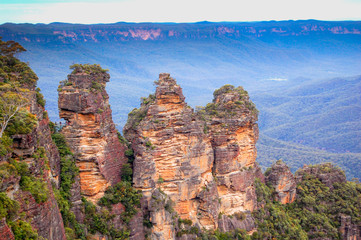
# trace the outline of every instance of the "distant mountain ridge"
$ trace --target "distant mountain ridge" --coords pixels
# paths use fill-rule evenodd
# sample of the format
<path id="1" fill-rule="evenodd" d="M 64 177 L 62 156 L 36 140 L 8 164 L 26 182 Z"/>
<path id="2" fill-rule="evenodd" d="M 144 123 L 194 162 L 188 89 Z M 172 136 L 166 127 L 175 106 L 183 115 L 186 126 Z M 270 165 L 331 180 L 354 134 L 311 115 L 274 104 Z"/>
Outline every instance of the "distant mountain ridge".
<path id="1" fill-rule="evenodd" d="M 361 21 L 337 21 L 337 22 L 309 20 L 302 21 L 260 22 L 223 22 L 215 23 L 209 22 L 187 23 L 125 23 L 103 24 L 91 24 L 87 25 L 83 24 L 56 23 L 46 24 L 17 24 L 7 23 L 0 26 L 0 34 L 14 37 L 18 41 L 30 41 L 45 42 L 58 40 L 64 43 L 77 42 L 122 41 L 137 40 L 154 40 L 177 39 L 181 38 L 188 39 L 205 39 L 221 37 L 223 36 L 235 38 L 239 38 L 243 36 L 248 36 L 261 38 L 273 36 L 305 36 L 325 34 L 332 34 L 361 35 Z"/>

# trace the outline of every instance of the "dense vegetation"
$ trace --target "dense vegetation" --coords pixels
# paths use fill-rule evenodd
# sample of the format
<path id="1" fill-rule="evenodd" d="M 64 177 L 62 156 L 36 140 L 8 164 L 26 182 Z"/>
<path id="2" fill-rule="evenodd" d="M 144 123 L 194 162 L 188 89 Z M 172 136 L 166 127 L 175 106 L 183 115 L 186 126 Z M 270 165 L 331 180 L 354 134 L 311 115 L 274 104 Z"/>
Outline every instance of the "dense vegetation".
<path id="1" fill-rule="evenodd" d="M 355 177 L 360 179 L 361 160 L 361 153 L 331 153 L 323 150 L 294 143 L 278 140 L 268 137 L 264 134 L 260 134 L 260 138 L 257 144 L 258 155 L 257 160 L 264 169 L 264 170 L 274 162 L 281 158 L 289 166 L 292 172 L 294 172 L 305 164 L 319 164 L 323 162 L 331 162 L 345 170 L 346 175 L 349 180 Z"/>
<path id="2" fill-rule="evenodd" d="M 290 81 L 275 83 L 276 87 L 271 91 L 260 91 L 251 95 L 260 112 L 259 123 L 261 134 L 258 146 L 258 162 L 265 167 L 270 166 L 270 161 L 282 158 L 294 171 L 306 164 L 312 164 L 324 162 L 332 162 L 343 168 L 346 172 L 348 179 L 355 177 L 361 178 L 361 162 L 360 125 L 361 85 L 360 76 L 314 80 L 295 80 L 296 86 Z"/>
<path id="3" fill-rule="evenodd" d="M 26 107 L 28 105 L 31 94 L 29 90 L 36 84 L 37 77 L 27 64 L 17 59 L 14 55 L 19 52 L 26 51 L 22 46 L 15 42 L 11 41 L 3 42 L 0 36 L 0 156 L 4 156 L 10 151 L 10 147 L 12 143 L 11 139 L 9 137 L 15 134 L 25 134 L 30 133 L 37 123 L 36 117 L 27 110 Z"/>
<path id="4" fill-rule="evenodd" d="M 86 236 L 85 231 L 85 226 L 79 223 L 76 219 L 75 214 L 71 210 L 72 204 L 70 199 L 71 195 L 71 190 L 76 178 L 79 174 L 79 170 L 75 163 L 75 158 L 69 147 L 67 145 L 64 137 L 59 131 L 59 127 L 54 124 L 55 123 L 50 122 L 49 124 L 52 134 L 52 138 L 58 149 L 61 158 L 60 163 L 61 172 L 60 175 L 60 186 L 58 190 L 54 185 L 53 188 L 54 194 L 61 212 L 63 218 L 63 222 L 66 229 L 67 238 L 70 239 L 76 238 L 85 239 Z"/>
<path id="5" fill-rule="evenodd" d="M 0 164 L 0 188 L 3 189 L 3 182 L 6 182 L 7 179 L 13 177 L 20 177 L 20 186 L 21 190 L 26 192 L 30 192 L 33 197 L 37 203 L 41 203 L 46 201 L 48 197 L 48 189 L 45 182 L 41 178 L 37 178 L 30 174 L 29 169 L 26 163 L 12 159 L 10 162 Z M 38 239 L 37 231 L 33 229 L 29 223 L 25 219 L 24 215 L 19 214 L 19 207 L 20 205 L 18 201 L 9 198 L 5 192 L 0 192 L 0 218 L 5 219 L 8 224 L 11 228 L 16 240 L 27 239 Z"/>
<path id="6" fill-rule="evenodd" d="M 297 174 L 303 178 L 297 185 L 297 197 L 294 203 L 282 205 L 274 200 L 274 189 L 260 182 L 256 182 L 258 200 L 264 207 L 258 210 L 253 213 L 258 225 L 258 232 L 252 235 L 252 239 L 270 239 L 274 238 L 279 239 L 321 239 L 325 238 L 332 239 L 340 239 L 341 236 L 339 230 L 341 216 L 351 216 L 352 224 L 361 225 L 361 184 L 357 182 L 333 182 L 332 188 L 328 187 L 314 174 L 308 174 L 300 170 Z M 337 174 L 340 170 L 329 164 L 312 166 L 317 169 L 323 174 L 328 174 L 331 178 L 333 174 Z"/>
<path id="7" fill-rule="evenodd" d="M 37 231 L 30 225 L 29 220 L 25 213 L 20 213 L 20 201 L 25 201 L 26 205 L 34 201 L 38 204 L 43 204 L 49 199 L 49 191 L 44 174 L 49 167 L 48 160 L 43 147 L 36 146 L 33 153 L 29 153 L 29 157 L 30 162 L 25 162 L 22 156 L 13 155 L 13 135 L 21 135 L 30 134 L 38 124 L 38 117 L 29 112 L 28 107 L 31 99 L 35 94 L 40 105 L 44 107 L 45 103 L 39 90 L 35 93 L 34 91 L 36 84 L 37 77 L 27 64 L 17 59 L 14 55 L 25 50 L 21 45 L 13 41 L 3 42 L 0 36 L 0 125 L 1 129 L 0 136 L 0 158 L 1 162 L 0 167 L 0 218 L 4 219 L 13 232 L 15 239 L 38 239 Z M 20 189 L 11 199 L 4 191 L 9 187 L 8 183 L 19 184 Z"/>

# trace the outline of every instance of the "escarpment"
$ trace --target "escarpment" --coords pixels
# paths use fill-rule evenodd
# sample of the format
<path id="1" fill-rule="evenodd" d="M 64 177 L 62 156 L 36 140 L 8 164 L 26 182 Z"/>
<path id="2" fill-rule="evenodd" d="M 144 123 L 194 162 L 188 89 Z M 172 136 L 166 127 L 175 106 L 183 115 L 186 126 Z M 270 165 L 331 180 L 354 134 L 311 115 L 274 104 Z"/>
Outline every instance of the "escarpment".
<path id="1" fill-rule="evenodd" d="M 131 142 L 135 157 L 133 181 L 135 187 L 143 192 L 149 204 L 154 197 L 154 193 L 160 189 L 172 199 L 174 209 L 181 219 L 188 219 L 199 228 L 216 229 L 223 218 L 219 218 L 219 214 L 232 215 L 239 212 L 250 211 L 256 209 L 256 199 L 254 181 L 257 176 L 262 179 L 263 175 L 255 162 L 256 156 L 255 144 L 258 138 L 257 117 L 257 111 L 249 99 L 247 94 L 243 89 L 226 86 L 217 91 L 213 103 L 195 113 L 193 109 L 186 104 L 181 88 L 170 75 L 160 73 L 155 95 L 151 95 L 147 98 L 143 98 L 141 107 L 132 111 L 124 128 L 125 137 Z M 153 236 L 158 239 L 173 239 L 175 230 L 171 227 L 165 231 L 153 226 Z M 167 224 L 159 222 L 161 218 L 151 218 L 154 226 Z M 170 218 L 165 221 L 175 221 Z M 149 205 L 147 210 L 153 209 Z"/>
<path id="2" fill-rule="evenodd" d="M 20 232 L 23 238 L 27 238 L 31 235 L 45 239 L 66 239 L 63 221 L 53 190 L 59 185 L 60 165 L 60 158 L 57 148 L 52 140 L 47 113 L 44 108 L 45 100 L 36 85 L 37 78 L 34 72 L 24 63 L 12 56 L 0 56 L 2 78 L 0 82 L 1 114 L 2 120 L 13 108 L 4 106 L 20 106 L 19 111 L 14 113 L 0 139 L 1 150 L 0 159 L 0 183 L 1 205 L 2 210 L 0 224 L 0 239 L 19 239 Z M 3 148 L 8 143 L 12 144 Z"/>
<path id="3" fill-rule="evenodd" d="M 121 180 L 121 167 L 126 161 L 124 154 L 125 146 L 121 145 L 118 139 L 116 128 L 112 120 L 110 105 L 108 101 L 109 97 L 105 90 L 105 86 L 110 77 L 100 66 L 94 65 L 77 65 L 73 67 L 73 71 L 68 77 L 59 87 L 59 99 L 58 101 L 60 117 L 67 121 L 61 132 L 65 137 L 68 144 L 72 151 L 76 156 L 76 164 L 79 168 L 80 174 L 80 186 L 82 194 L 95 203 L 102 197 L 107 187 L 115 184 Z"/>

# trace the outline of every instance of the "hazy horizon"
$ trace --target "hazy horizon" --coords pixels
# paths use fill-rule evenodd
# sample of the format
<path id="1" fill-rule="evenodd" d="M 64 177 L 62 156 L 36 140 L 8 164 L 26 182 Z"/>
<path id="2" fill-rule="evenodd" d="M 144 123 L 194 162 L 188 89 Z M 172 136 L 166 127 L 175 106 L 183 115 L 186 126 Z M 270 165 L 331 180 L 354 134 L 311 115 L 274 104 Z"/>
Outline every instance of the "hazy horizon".
<path id="1" fill-rule="evenodd" d="M 313 19 L 323 21 L 356 21 L 360 20 L 359 10 L 361 9 L 361 0 L 334 0 L 330 1 L 324 0 L 314 1 L 310 0 L 298 1 L 274 0 L 276 1 L 258 0 L 250 2 L 233 0 L 213 1 L 200 0 L 196 1 L 188 0 L 155 0 L 151 1 L 141 0 L 105 0 L 100 3 L 94 0 L 4 0 L 0 2 L 0 24 L 11 22 L 12 23 L 42 23 L 46 24 L 54 22 L 72 23 L 79 24 L 102 24 L 122 22 L 145 23 L 192 23 L 204 21 L 215 22 L 248 22 L 271 21 L 306 20 Z"/>
<path id="2" fill-rule="evenodd" d="M 209 21 L 203 20 L 205 21 L 185 22 L 151 22 L 147 21 L 143 22 L 137 22 L 123 21 L 104 23 L 101 22 L 97 23 L 84 23 L 68 22 L 54 21 L 56 22 L 43 23 L 37 22 L 39 23 L 21 22 L 4 22 L 0 23 L 0 25 L 7 24 L 30 24 L 35 25 L 39 24 L 40 25 L 61 24 L 87 25 L 104 25 L 119 24 L 123 23 L 130 24 L 188 24 L 209 23 L 216 23 L 214 24 L 221 23 L 251 23 L 272 22 L 286 22 L 309 21 L 330 22 L 361 22 L 361 17 L 360 19 L 354 20 L 331 20 L 309 19 L 300 19 L 295 20 L 293 19 L 277 20 L 273 20 L 251 21 Z"/>

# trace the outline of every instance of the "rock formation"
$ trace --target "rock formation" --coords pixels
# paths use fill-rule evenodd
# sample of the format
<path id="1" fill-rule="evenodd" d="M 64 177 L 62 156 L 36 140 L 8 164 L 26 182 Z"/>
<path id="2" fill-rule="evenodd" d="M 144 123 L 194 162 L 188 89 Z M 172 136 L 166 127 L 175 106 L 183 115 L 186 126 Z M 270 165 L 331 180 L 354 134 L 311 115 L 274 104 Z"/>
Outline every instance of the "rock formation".
<path id="1" fill-rule="evenodd" d="M 11 229 L 7 224 L 5 220 L 6 219 L 1 219 L 0 222 L 0 239 L 14 240 L 15 238 L 14 234 L 12 233 Z"/>
<path id="2" fill-rule="evenodd" d="M 161 214 L 158 208 L 156 216 L 151 205 L 152 199 L 159 198 L 158 189 L 168 195 L 174 204 L 174 208 L 181 219 L 188 219 L 199 228 L 214 229 L 218 228 L 218 217 L 220 213 L 230 215 L 248 210 L 252 211 L 256 205 L 255 191 L 253 184 L 255 177 L 262 177 L 262 173 L 255 163 L 256 155 L 255 144 L 258 138 L 257 113 L 246 92 L 242 89 L 228 86 L 215 93 L 215 101 L 197 113 L 185 103 L 181 88 L 169 74 L 160 74 L 155 95 L 144 98 L 140 108 L 132 111 L 124 128 L 125 137 L 131 142 L 135 154 L 133 182 L 135 187 L 143 192 L 148 201 L 148 207 L 153 225 L 152 232 L 154 239 L 173 239 L 175 229 L 171 226 L 174 221 L 171 214 Z"/>
<path id="3" fill-rule="evenodd" d="M 302 169 L 298 169 L 295 175 L 296 181 L 296 182 L 300 182 L 303 178 L 305 174 L 310 174 L 314 176 L 320 180 L 325 185 L 332 190 L 333 188 L 333 184 L 336 183 L 344 183 L 346 182 L 346 178 L 345 174 L 342 169 L 338 168 L 336 168 L 330 163 L 325 163 L 316 167 L 310 166 L 305 165 Z"/>
<path id="4" fill-rule="evenodd" d="M 296 194 L 296 182 L 294 177 L 288 166 L 283 162 L 281 161 L 277 161 L 276 163 L 272 165 L 271 169 L 265 173 L 266 181 L 268 183 L 275 188 L 276 194 L 277 192 L 276 200 L 282 203 L 282 204 L 291 203 L 295 200 Z"/>
<path id="5" fill-rule="evenodd" d="M 59 114 L 61 118 L 66 119 L 66 125 L 63 127 L 62 132 L 69 146 L 76 155 L 76 164 L 80 170 L 80 186 L 82 194 L 95 203 L 103 196 L 106 188 L 120 181 L 121 175 L 121 167 L 126 161 L 124 154 L 124 146 L 120 144 L 114 124 L 112 120 L 111 110 L 108 101 L 109 97 L 105 90 L 105 86 L 110 77 L 106 72 L 96 65 L 89 65 L 83 66 L 79 65 L 74 67 L 73 72 L 69 75 L 67 80 L 60 84 L 58 105 L 60 110 Z"/>
<path id="6" fill-rule="evenodd" d="M 352 219 L 351 216 L 341 215 L 340 218 L 340 226 L 339 230 L 341 234 L 341 239 L 344 240 L 360 240 L 361 238 L 361 228 L 360 224 L 358 224 L 352 223 Z"/>
<path id="7" fill-rule="evenodd" d="M 133 180 L 135 188 L 139 188 L 148 199 L 160 188 L 174 201 L 174 208 L 182 218 L 186 218 L 196 222 L 208 218 L 208 216 L 201 216 L 199 195 L 203 192 L 208 190 L 208 185 L 215 185 L 211 170 L 213 166 L 214 157 L 210 142 L 203 130 L 203 126 L 196 118 L 192 110 L 184 101 L 182 90 L 168 74 L 161 74 L 155 96 L 152 95 L 143 100 L 142 107 L 132 111 L 129 115 L 129 120 L 124 129 L 125 136 L 132 144 L 135 155 Z M 172 223 L 156 222 L 154 226 L 165 225 L 172 226 Z M 205 215 L 212 215 L 209 208 L 204 208 Z M 173 232 L 160 239 L 172 239 Z M 161 217 L 156 217 L 153 221 L 164 221 Z M 218 206 L 218 200 L 214 194 L 213 197 Z"/>
<path id="8" fill-rule="evenodd" d="M 249 99 L 248 93 L 241 87 L 236 88 L 230 85 L 226 85 L 214 92 L 214 98 L 213 102 L 207 105 L 204 110 L 200 112 L 201 117 L 205 120 L 205 127 L 209 134 L 214 152 L 215 163 L 213 169 L 213 173 L 217 179 L 217 188 L 221 204 L 220 211 L 228 215 L 247 210 L 252 211 L 256 208 L 256 199 L 255 190 L 253 184 L 255 177 L 263 179 L 263 175 L 255 161 L 257 154 L 255 145 L 258 138 L 258 127 L 257 122 L 258 113 L 254 105 Z"/>
<path id="9" fill-rule="evenodd" d="M 19 205 L 18 214 L 23 216 L 15 220 L 20 219 L 30 223 L 32 228 L 37 231 L 37 234 L 44 239 L 54 239 L 65 240 L 65 231 L 62 218 L 52 189 L 52 183 L 55 187 L 59 184 L 60 164 L 60 158 L 56 147 L 52 140 L 49 125 L 49 120 L 43 106 L 39 102 L 39 98 L 42 98 L 39 92 L 35 90 L 35 82 L 24 87 L 28 90 L 23 91 L 29 101 L 27 111 L 34 116 L 35 124 L 30 133 L 26 134 L 15 134 L 11 136 L 13 140 L 12 152 L 7 157 L 12 159 L 19 163 L 26 163 L 28 168 L 29 182 L 33 183 L 35 181 L 42 183 L 41 188 L 46 194 L 44 201 L 37 201 L 34 195 L 20 186 L 20 181 L 23 176 L 16 175 L 12 175 L 8 177 L 2 175 L 2 180 L 0 186 L 0 190 L 6 193 L 8 197 L 17 201 Z M 6 223 L 1 222 L 1 228 L 3 232 L 0 239 L 11 239 L 14 237 Z M 3 167 L 8 165 L 8 159 L 2 157 L 0 164 Z"/>

